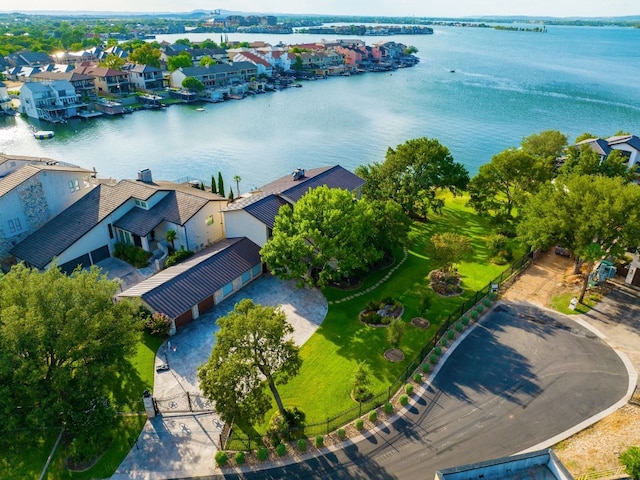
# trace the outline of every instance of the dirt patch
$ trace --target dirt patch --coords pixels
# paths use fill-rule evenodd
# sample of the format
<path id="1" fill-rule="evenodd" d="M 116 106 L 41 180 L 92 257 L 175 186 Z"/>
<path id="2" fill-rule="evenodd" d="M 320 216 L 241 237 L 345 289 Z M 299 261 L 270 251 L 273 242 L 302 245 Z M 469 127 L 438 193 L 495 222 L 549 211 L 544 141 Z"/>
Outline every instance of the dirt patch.
<path id="1" fill-rule="evenodd" d="M 405 356 L 403 352 L 401 350 L 397 349 L 390 349 L 386 351 L 385 350 L 384 356 L 388 361 L 393 362 L 399 362 L 403 360 L 404 360 Z"/>
<path id="2" fill-rule="evenodd" d="M 411 319 L 410 323 L 418 328 L 425 329 L 429 328 L 430 324 L 430 323 L 427 319 L 420 317 L 415 317 Z"/>

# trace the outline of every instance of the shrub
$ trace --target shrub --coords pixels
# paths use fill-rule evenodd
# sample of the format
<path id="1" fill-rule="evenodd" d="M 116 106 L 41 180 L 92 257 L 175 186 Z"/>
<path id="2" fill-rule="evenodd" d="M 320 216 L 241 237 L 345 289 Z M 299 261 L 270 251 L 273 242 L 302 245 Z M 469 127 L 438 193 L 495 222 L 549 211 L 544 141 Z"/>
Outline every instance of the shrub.
<path id="1" fill-rule="evenodd" d="M 399 401 L 402 406 L 406 406 L 408 403 L 409 399 L 407 395 L 402 395 L 399 397 Z"/>
<path id="2" fill-rule="evenodd" d="M 470 315 L 471 317 L 474 321 L 478 319 L 479 315 L 477 311 L 473 310 L 475 311 L 472 311 Z"/>
<path id="3" fill-rule="evenodd" d="M 404 388 L 406 394 L 408 395 L 412 395 L 414 390 L 414 386 L 411 384 L 406 384 Z"/>
<path id="4" fill-rule="evenodd" d="M 281 443 L 276 446 L 276 451 L 277 455 L 281 457 L 285 455 L 286 455 L 286 445 L 283 443 Z"/>
<path id="5" fill-rule="evenodd" d="M 315 437 L 315 446 L 316 448 L 320 448 L 323 446 L 324 442 L 324 437 L 321 435 L 319 435 Z"/>
<path id="6" fill-rule="evenodd" d="M 430 365 L 427 363 L 423 363 L 421 366 L 423 373 L 428 373 L 430 370 Z M 437 362 L 437 359 L 436 360 Z"/>
<path id="7" fill-rule="evenodd" d="M 241 465 L 244 463 L 245 463 L 246 458 L 245 457 L 245 452 L 241 451 L 237 451 L 235 455 L 235 462 L 237 465 Z"/>
<path id="8" fill-rule="evenodd" d="M 299 439 L 297 442 L 297 447 L 300 452 L 305 452 L 307 448 L 307 441 L 304 439 Z"/>
<path id="9" fill-rule="evenodd" d="M 439 356 L 443 355 L 442 354 L 442 348 L 440 346 L 436 346 L 434 349 L 434 353 Z"/>
<path id="10" fill-rule="evenodd" d="M 301 433 L 303 431 L 305 416 L 296 406 L 291 409 L 285 409 L 285 415 L 284 419 L 277 410 L 271 418 L 269 422 L 269 426 L 266 433 L 272 446 L 285 441 L 290 440 L 292 431 Z"/>
<path id="11" fill-rule="evenodd" d="M 475 311 L 476 311 L 480 314 L 484 312 L 485 309 L 483 305 L 480 304 L 476 306 Z"/>
<path id="12" fill-rule="evenodd" d="M 441 337 L 440 343 L 441 345 L 446 347 L 448 342 L 447 343 L 447 339 L 443 337 L 442 339 Z"/>
<path id="13" fill-rule="evenodd" d="M 168 336 L 171 328 L 171 319 L 165 314 L 160 312 L 156 312 L 146 318 L 144 326 L 145 330 L 152 335 L 155 335 L 163 338 Z"/>
<path id="14" fill-rule="evenodd" d="M 377 421 L 378 415 L 376 411 L 374 410 L 373 410 L 369 412 L 368 416 L 368 420 L 373 423 Z"/>
<path id="15" fill-rule="evenodd" d="M 434 353 L 430 355 L 429 362 L 434 365 L 438 362 L 438 355 Z"/>
<path id="16" fill-rule="evenodd" d="M 123 260 L 137 268 L 143 268 L 147 266 L 149 258 L 152 256 L 152 253 L 134 245 L 129 245 L 121 243 L 117 243 L 114 248 L 114 256 Z"/>
<path id="17" fill-rule="evenodd" d="M 455 326 L 455 330 L 459 333 L 463 331 L 464 327 L 461 323 L 456 323 Z"/>
<path id="18" fill-rule="evenodd" d="M 265 461 L 267 460 L 269 455 L 268 453 L 268 449 L 264 447 L 259 447 L 261 448 L 258 448 L 256 456 L 259 461 Z"/>
<path id="19" fill-rule="evenodd" d="M 497 298 L 497 294 L 493 292 L 491 292 L 488 294 L 488 298 L 492 301 L 495 301 Z"/>
<path id="20" fill-rule="evenodd" d="M 217 465 L 221 467 L 226 465 L 228 461 L 228 456 L 226 452 L 222 451 L 218 451 L 215 455 L 215 461 Z"/>
<path id="21" fill-rule="evenodd" d="M 364 427 L 364 421 L 360 418 L 358 418 L 354 423 L 355 428 L 359 431 L 361 431 Z"/>
<path id="22" fill-rule="evenodd" d="M 179 263 L 185 259 L 193 255 L 194 251 L 181 249 L 169 254 L 165 262 L 165 267 L 169 267 L 175 265 Z"/>
<path id="23" fill-rule="evenodd" d="M 346 430 L 343 428 L 339 428 L 337 431 L 337 435 L 340 440 L 344 439 L 346 436 Z"/>
<path id="24" fill-rule="evenodd" d="M 422 381 L 422 375 L 419 373 L 415 373 L 413 377 L 414 382 L 419 383 L 423 382 Z"/>
<path id="25" fill-rule="evenodd" d="M 467 326 L 470 322 L 470 321 L 469 317 L 465 316 L 462 316 L 461 319 L 462 324 L 465 326 Z"/>
<path id="26" fill-rule="evenodd" d="M 624 451 L 620 456 L 620 461 L 625 467 L 626 472 L 635 480 L 640 479 L 640 447 L 633 446 Z"/>
<path id="27" fill-rule="evenodd" d="M 455 336 L 455 332 L 453 330 L 449 330 L 447 333 L 447 337 L 449 340 L 453 340 Z"/>
<path id="28" fill-rule="evenodd" d="M 379 302 L 375 300 L 370 300 L 365 307 L 365 311 L 369 312 L 370 311 L 375 311 L 379 310 L 380 306 Z"/>
<path id="29" fill-rule="evenodd" d="M 483 303 L 486 308 L 489 308 L 491 306 L 492 302 L 489 298 L 485 297 L 483 301 Z"/>
<path id="30" fill-rule="evenodd" d="M 392 322 L 393 318 L 394 317 L 386 316 L 381 318 L 380 323 L 384 325 L 388 325 Z"/>
<path id="31" fill-rule="evenodd" d="M 386 402 L 384 406 L 384 410 L 386 414 L 389 414 L 393 412 L 393 406 L 390 402 Z"/>

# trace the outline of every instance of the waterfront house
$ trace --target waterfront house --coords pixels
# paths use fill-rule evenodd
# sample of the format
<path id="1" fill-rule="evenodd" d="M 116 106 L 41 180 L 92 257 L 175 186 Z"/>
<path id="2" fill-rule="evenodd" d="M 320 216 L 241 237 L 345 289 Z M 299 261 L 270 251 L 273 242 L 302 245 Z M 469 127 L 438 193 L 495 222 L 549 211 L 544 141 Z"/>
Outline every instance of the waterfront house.
<path id="1" fill-rule="evenodd" d="M 119 294 L 117 298 L 139 298 L 151 311 L 164 313 L 172 319 L 172 333 L 228 297 L 262 274 L 261 262 L 258 245 L 246 238 L 227 238 L 208 247 L 178 265 L 170 267 Z"/>
<path id="2" fill-rule="evenodd" d="M 264 75 L 270 78 L 273 76 L 273 67 L 268 61 L 258 54 L 247 51 L 242 51 L 234 55 L 233 60 L 234 64 L 237 62 L 249 62 L 253 64 L 257 69 L 257 75 Z"/>
<path id="3" fill-rule="evenodd" d="M 5 56 L 6 61 L 10 67 L 38 67 L 52 63 L 53 63 L 53 59 L 47 54 L 43 52 L 35 52 L 24 50 L 25 51 L 18 52 Z"/>
<path id="4" fill-rule="evenodd" d="M 68 71 L 70 72 L 46 71 L 37 73 L 31 76 L 31 80 L 38 82 L 49 83 L 53 81 L 64 80 L 69 81 L 74 88 L 77 94 L 80 98 L 93 99 L 95 98 L 95 81 L 94 77 L 76 72 L 75 70 Z"/>
<path id="5" fill-rule="evenodd" d="M 56 123 L 63 122 L 72 117 L 77 116 L 80 110 L 87 105 L 82 103 L 72 84 L 66 80 L 54 80 L 47 83 L 37 82 L 27 82 L 20 88 L 20 112 L 25 114 L 32 118 Z"/>
<path id="6" fill-rule="evenodd" d="M 231 203 L 223 210 L 224 220 L 227 237 L 247 237 L 262 248 L 271 236 L 276 216 L 280 208 L 284 205 L 292 206 L 310 189 L 325 185 L 331 188 L 339 188 L 349 190 L 356 198 L 360 198 L 360 189 L 365 182 L 359 177 L 339 165 L 317 168 L 308 170 L 298 169 L 290 175 L 280 178 L 257 189 L 249 195 Z"/>
<path id="7" fill-rule="evenodd" d="M 93 172 L 70 164 L 60 164 L 52 160 L 33 157 L 14 157 L 1 154 L 0 159 L 0 260 L 5 261 L 9 253 L 10 249 L 41 227 L 48 221 L 88 193 L 96 184 Z"/>
<path id="8" fill-rule="evenodd" d="M 137 180 L 123 180 L 115 184 L 100 184 L 84 196 L 14 247 L 11 252 L 15 257 L 38 269 L 48 269 L 55 258 L 62 271 L 69 272 L 80 266 L 87 267 L 113 255 L 115 243 L 135 245 L 160 257 L 166 250 L 165 232 L 172 230 L 176 232 L 174 248 L 198 251 L 224 237 L 221 209 L 227 204 L 228 200 L 216 194 L 196 189 L 187 184 L 176 184 L 171 182 L 153 181 L 150 170 L 142 170 Z"/>
<path id="9" fill-rule="evenodd" d="M 601 162 L 605 160 L 612 150 L 616 150 L 620 151 L 626 160 L 628 168 L 633 171 L 637 171 L 640 165 L 640 137 L 630 134 L 612 136 L 606 139 L 596 138 L 591 138 L 580 141 L 575 146 L 580 147 L 586 145 L 590 147 L 599 157 Z"/>
<path id="10" fill-rule="evenodd" d="M 130 85 L 129 74 L 125 71 L 112 69 L 107 67 L 101 67 L 94 65 L 84 65 L 76 67 L 75 72 L 88 75 L 94 78 L 96 93 L 98 95 L 115 95 L 130 93 Z"/>
<path id="11" fill-rule="evenodd" d="M 9 97 L 8 90 L 5 84 L 0 80 L 0 113 L 5 113 L 9 114 L 13 111 L 11 103 L 11 98 Z"/>
<path id="12" fill-rule="evenodd" d="M 129 79 L 133 87 L 138 90 L 157 90 L 163 88 L 163 73 L 161 69 L 150 65 L 132 64 L 128 64 L 123 67 L 123 70 L 129 72 Z"/>

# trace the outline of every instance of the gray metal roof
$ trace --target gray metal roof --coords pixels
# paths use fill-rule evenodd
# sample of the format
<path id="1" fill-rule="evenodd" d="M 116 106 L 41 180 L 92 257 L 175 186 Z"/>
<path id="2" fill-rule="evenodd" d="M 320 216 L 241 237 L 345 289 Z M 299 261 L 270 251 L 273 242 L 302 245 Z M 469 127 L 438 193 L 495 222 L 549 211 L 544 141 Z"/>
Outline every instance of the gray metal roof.
<path id="1" fill-rule="evenodd" d="M 607 139 L 608 145 L 616 145 L 625 143 L 640 151 L 640 138 L 635 135 L 621 135 L 619 136 L 614 136 Z"/>
<path id="2" fill-rule="evenodd" d="M 236 62 L 232 64 L 220 63 L 207 66 L 183 67 L 179 69 L 184 75 L 197 77 L 219 73 L 232 73 L 247 69 L 256 69 L 256 66 L 250 62 Z"/>
<path id="3" fill-rule="evenodd" d="M 129 199 L 133 197 L 146 200 L 157 191 L 153 186 L 139 182 L 124 180 L 115 185 L 100 184 L 95 188 L 15 246 L 11 251 L 13 255 L 37 268 L 42 269 L 54 259 L 81 238 L 105 218 Z"/>
<path id="4" fill-rule="evenodd" d="M 154 206 L 148 210 L 138 207 L 134 208 L 114 223 L 114 226 L 121 228 L 137 235 L 144 236 L 148 235 L 153 229 L 165 220 L 178 225 L 183 225 L 199 211 L 210 201 L 209 199 L 179 191 L 170 191 L 167 195 Z"/>
<path id="5" fill-rule="evenodd" d="M 245 211 L 249 213 L 256 218 L 265 224 L 270 228 L 274 227 L 275 218 L 278 213 L 281 206 L 290 204 L 287 201 L 276 195 L 269 195 L 261 200 L 252 204 L 245 208 Z"/>
<path id="6" fill-rule="evenodd" d="M 174 318 L 187 311 L 200 302 L 211 296 L 217 291 L 255 266 L 261 263 L 259 251 L 260 247 L 245 237 L 225 239 L 203 250 L 183 263 L 166 269 L 118 295 L 120 297 L 141 297 L 153 310 L 164 313 Z"/>

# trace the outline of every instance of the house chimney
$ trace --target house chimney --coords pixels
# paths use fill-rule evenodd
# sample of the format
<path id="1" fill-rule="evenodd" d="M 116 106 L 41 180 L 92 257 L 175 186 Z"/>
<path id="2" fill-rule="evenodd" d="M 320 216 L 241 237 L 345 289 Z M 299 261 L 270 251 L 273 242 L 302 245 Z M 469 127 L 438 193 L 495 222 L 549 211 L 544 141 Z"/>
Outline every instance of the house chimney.
<path id="1" fill-rule="evenodd" d="M 146 183 L 153 183 L 151 170 L 149 168 L 138 171 L 138 181 L 140 181 Z"/>

